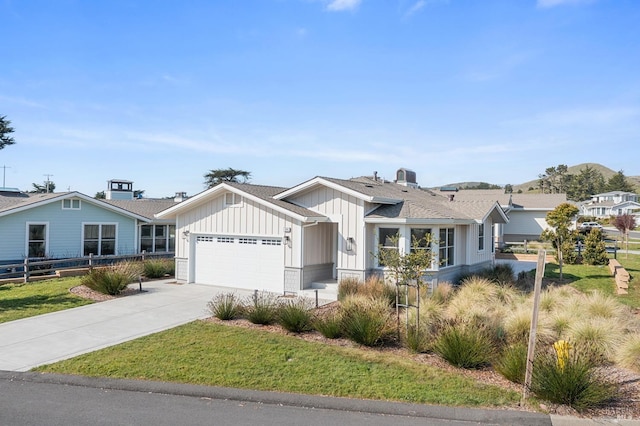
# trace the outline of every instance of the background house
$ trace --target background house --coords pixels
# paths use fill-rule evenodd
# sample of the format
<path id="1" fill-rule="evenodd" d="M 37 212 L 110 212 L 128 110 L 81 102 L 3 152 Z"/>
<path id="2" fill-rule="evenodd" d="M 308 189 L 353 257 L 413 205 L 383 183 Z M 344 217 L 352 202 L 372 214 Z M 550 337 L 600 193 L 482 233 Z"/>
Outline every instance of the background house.
<path id="1" fill-rule="evenodd" d="M 593 195 L 590 200 L 580 204 L 580 215 L 601 218 L 607 218 L 611 216 L 616 216 L 624 214 L 632 214 L 640 217 L 640 204 L 638 201 L 638 195 L 633 193 L 620 191 L 614 191 Z"/>
<path id="2" fill-rule="evenodd" d="M 461 201 L 419 188 L 413 171 L 400 169 L 394 182 L 381 180 L 374 176 L 345 180 L 318 176 L 292 188 L 283 188 L 231 183 L 223 183 L 205 191 L 157 215 L 159 219 L 175 219 L 177 232 L 176 253 L 176 278 L 181 281 L 249 288 L 296 292 L 312 286 L 314 282 L 352 277 L 362 278 L 385 271 L 377 261 L 376 254 L 381 244 L 385 250 L 390 248 L 390 236 L 399 235 L 398 249 L 406 252 L 413 249 L 433 250 L 434 261 L 428 275 L 435 281 L 455 279 L 460 274 L 491 266 L 494 256 L 491 236 L 493 227 L 507 222 L 506 215 L 495 200 Z M 431 235 L 433 242 L 429 247 L 411 247 L 412 236 Z"/>

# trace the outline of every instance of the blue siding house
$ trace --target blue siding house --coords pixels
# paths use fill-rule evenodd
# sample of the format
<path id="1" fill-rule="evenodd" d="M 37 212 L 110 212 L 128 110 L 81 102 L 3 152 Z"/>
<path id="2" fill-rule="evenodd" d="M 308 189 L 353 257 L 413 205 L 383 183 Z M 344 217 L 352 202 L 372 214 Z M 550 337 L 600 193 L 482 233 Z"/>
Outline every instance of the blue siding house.
<path id="1" fill-rule="evenodd" d="M 155 219 L 155 214 L 173 206 L 186 198 L 186 193 L 178 192 L 174 198 L 158 199 L 135 198 L 132 181 L 114 179 L 109 181 L 105 199 L 96 199 L 78 192 L 47 193 L 43 194 L 25 193 L 17 189 L 0 187 L 0 263 L 6 264 L 21 262 L 26 258 L 72 258 L 88 256 L 125 255 L 147 252 L 173 252 L 175 248 L 175 219 Z"/>

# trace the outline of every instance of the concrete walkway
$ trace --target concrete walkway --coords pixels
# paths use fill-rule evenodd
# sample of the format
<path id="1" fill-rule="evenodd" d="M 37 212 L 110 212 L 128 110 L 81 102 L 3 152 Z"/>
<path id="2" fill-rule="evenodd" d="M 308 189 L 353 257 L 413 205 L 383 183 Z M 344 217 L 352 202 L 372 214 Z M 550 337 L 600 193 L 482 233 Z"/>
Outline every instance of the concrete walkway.
<path id="1" fill-rule="evenodd" d="M 207 304 L 217 293 L 232 292 L 241 297 L 250 296 L 253 291 L 193 284 L 183 285 L 175 284 L 174 279 L 144 283 L 142 293 L 62 311 L 37 316 L 0 324 L 0 370 L 19 371 L 27 371 L 37 366 L 51 363 L 117 344 L 210 316 Z"/>

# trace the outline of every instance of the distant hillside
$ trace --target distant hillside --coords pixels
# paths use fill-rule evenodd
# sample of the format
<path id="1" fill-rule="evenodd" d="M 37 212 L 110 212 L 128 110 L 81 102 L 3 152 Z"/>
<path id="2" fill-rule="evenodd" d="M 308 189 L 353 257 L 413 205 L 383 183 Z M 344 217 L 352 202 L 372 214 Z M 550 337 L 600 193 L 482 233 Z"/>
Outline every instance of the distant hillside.
<path id="1" fill-rule="evenodd" d="M 597 163 L 583 163 L 578 165 L 568 167 L 567 174 L 578 175 L 582 169 L 589 167 L 601 173 L 606 181 L 610 179 L 613 175 L 617 174 L 617 170 L 615 171 L 607 167 Z M 537 191 L 539 179 L 535 179 L 521 184 L 514 184 L 513 187 L 514 192 L 521 190 L 524 192 L 532 192 Z M 640 176 L 629 176 L 626 171 L 623 170 L 628 181 L 634 185 L 638 189 L 640 189 Z M 530 191 L 530 188 L 537 188 L 534 191 Z M 539 172 L 544 174 L 544 169 Z"/>
<path id="2" fill-rule="evenodd" d="M 600 164 L 596 163 L 583 163 L 578 165 L 568 167 L 567 173 L 575 175 L 579 174 L 581 170 L 587 167 L 587 166 L 601 173 L 606 181 L 618 172 Z M 442 186 L 455 187 L 460 189 L 467 188 L 473 188 L 500 187 L 504 187 L 504 185 L 497 185 L 484 182 L 459 182 L 448 184 Z M 539 178 L 536 177 L 535 179 L 530 181 L 519 184 L 512 183 L 513 191 L 517 193 L 520 189 L 523 192 L 537 192 Z M 636 186 L 636 191 L 640 191 L 640 176 L 629 176 L 627 170 L 623 170 L 628 181 Z M 544 174 L 544 169 L 539 172 Z M 530 187 L 535 189 L 530 191 Z"/>

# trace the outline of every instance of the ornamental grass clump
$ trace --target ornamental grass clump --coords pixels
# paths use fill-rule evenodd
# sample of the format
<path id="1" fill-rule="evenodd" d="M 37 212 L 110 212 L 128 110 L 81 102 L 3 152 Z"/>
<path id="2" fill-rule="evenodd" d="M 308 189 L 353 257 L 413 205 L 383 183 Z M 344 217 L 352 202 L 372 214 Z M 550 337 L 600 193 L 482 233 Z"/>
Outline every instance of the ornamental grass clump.
<path id="1" fill-rule="evenodd" d="M 346 297 L 354 295 L 358 293 L 358 290 L 362 283 L 358 278 L 349 277 L 341 279 L 338 285 L 338 293 L 337 297 L 339 301 L 343 301 Z"/>
<path id="2" fill-rule="evenodd" d="M 363 296 L 351 296 L 342 302 L 340 311 L 342 328 L 344 335 L 355 342 L 367 346 L 374 346 L 379 345 L 390 339 L 394 332 L 392 311 L 389 306 L 388 300 L 382 297 L 374 298 Z"/>
<path id="3" fill-rule="evenodd" d="M 627 337 L 619 346 L 615 356 L 616 362 L 621 366 L 640 373 L 640 334 L 628 335 Z"/>
<path id="4" fill-rule="evenodd" d="M 119 295 L 131 283 L 137 281 L 141 271 L 139 262 L 121 262 L 109 266 L 92 269 L 89 273 L 82 278 L 82 284 L 91 289 L 100 293 L 110 295 Z"/>
<path id="5" fill-rule="evenodd" d="M 490 365 L 495 353 L 495 347 L 489 331 L 485 328 L 481 326 L 470 326 L 467 324 L 450 321 L 441 331 L 434 345 L 433 350 L 448 362 L 453 365 L 461 368 L 472 369 L 478 369 Z"/>
<path id="6" fill-rule="evenodd" d="M 523 342 L 516 342 L 506 347 L 502 352 L 494 367 L 497 372 L 510 381 L 516 383 L 520 384 L 524 383 L 526 368 L 526 364 L 528 345 Z"/>
<path id="7" fill-rule="evenodd" d="M 175 262 L 171 259 L 162 259 L 159 258 L 155 259 L 148 259 L 143 262 L 143 274 L 146 278 L 153 279 L 161 278 L 166 276 L 170 276 L 174 275 L 175 271 Z"/>
<path id="8" fill-rule="evenodd" d="M 257 292 L 251 297 L 246 310 L 246 318 L 251 322 L 255 324 L 268 325 L 275 323 L 278 319 L 279 303 L 278 297 L 275 293 L 264 292 Z"/>
<path id="9" fill-rule="evenodd" d="M 232 320 L 237 318 L 242 314 L 243 306 L 238 296 L 233 293 L 219 293 L 212 300 L 208 302 L 207 306 L 213 316 L 221 320 Z"/>
<path id="10" fill-rule="evenodd" d="M 310 331 L 313 329 L 313 316 L 311 312 L 311 303 L 307 299 L 301 298 L 290 300 L 280 305 L 278 313 L 278 323 L 288 331 L 295 333 L 300 333 Z"/>
<path id="11" fill-rule="evenodd" d="M 342 320 L 341 316 L 339 312 L 335 311 L 326 314 L 322 316 L 316 316 L 313 321 L 313 328 L 319 332 L 325 337 L 331 339 L 336 339 L 342 337 Z"/>
<path id="12" fill-rule="evenodd" d="M 542 352 L 537 356 L 532 378 L 531 390 L 536 396 L 555 403 L 568 405 L 579 411 L 603 406 L 616 397 L 618 390 L 617 384 L 607 379 L 597 365 L 588 354 L 592 352 L 586 347 L 568 342 L 563 345 L 556 344 L 555 346 L 564 350 L 554 350 L 553 346 Z"/>

